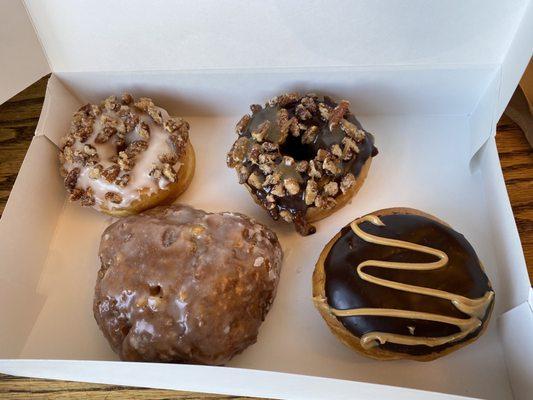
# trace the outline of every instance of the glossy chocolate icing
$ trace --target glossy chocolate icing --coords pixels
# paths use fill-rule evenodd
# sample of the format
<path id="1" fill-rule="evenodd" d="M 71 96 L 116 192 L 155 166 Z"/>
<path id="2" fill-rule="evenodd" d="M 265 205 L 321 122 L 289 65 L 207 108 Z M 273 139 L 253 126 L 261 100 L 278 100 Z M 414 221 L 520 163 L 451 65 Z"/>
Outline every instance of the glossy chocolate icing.
<path id="1" fill-rule="evenodd" d="M 310 118 L 298 121 L 302 125 L 308 127 L 314 126 L 318 127 L 318 133 L 311 143 L 303 144 L 300 137 L 295 137 L 289 134 L 285 140 L 279 147 L 280 153 L 275 162 L 281 165 L 283 156 L 288 156 L 297 161 L 309 161 L 315 158 L 320 149 L 328 150 L 335 144 L 342 146 L 342 140 L 346 135 L 338 124 L 330 129 L 330 123 L 322 117 L 318 111 L 310 113 Z M 277 199 L 274 207 L 268 209 L 266 197 L 271 193 L 271 188 L 260 188 L 250 187 L 251 192 L 265 207 L 275 221 L 283 210 L 288 211 L 294 218 L 296 229 L 303 235 L 315 233 L 315 228 L 306 222 L 306 215 L 307 209 L 312 206 L 306 204 L 304 190 L 295 195 L 288 195 Z M 378 151 L 374 144 L 374 139 L 372 135 L 365 131 L 365 138 L 357 144 L 359 151 L 352 159 L 340 161 L 340 172 L 334 181 L 340 182 L 343 176 L 350 173 L 358 177 L 366 161 L 371 157 L 377 155 Z M 276 122 L 277 114 L 282 107 L 268 104 L 264 108 L 254 110 L 252 117 L 246 128 L 239 136 L 252 139 L 252 134 L 264 121 L 270 121 L 270 126 L 265 140 L 277 142 L 281 134 L 279 126 Z M 298 99 L 282 105 L 287 110 L 289 119 L 297 116 Z M 308 172 L 299 172 L 294 169 L 288 172 L 304 185 L 310 178 Z M 252 172 L 261 173 L 259 166 L 248 158 L 242 163 Z M 348 111 L 343 117 L 359 129 L 364 131 L 358 120 Z M 326 96 L 322 98 L 317 98 L 317 102 L 323 102 L 333 109 L 339 105 L 330 98 Z"/>
<path id="2" fill-rule="evenodd" d="M 468 318 L 448 300 L 415 293 L 411 293 L 382 286 L 362 280 L 356 272 L 356 267 L 364 261 L 371 260 L 417 263 L 432 262 L 436 260 L 435 256 L 396 247 L 373 244 L 358 237 L 349 225 L 342 229 L 340 237 L 331 248 L 324 264 L 326 297 L 330 307 L 341 310 L 364 308 L 384 308 L 424 312 L 459 318 Z M 473 299 L 483 297 L 491 288 L 490 282 L 483 271 L 479 260 L 474 250 L 463 235 L 437 221 L 423 216 L 410 214 L 393 214 L 379 217 L 385 226 L 378 226 L 366 221 L 358 224 L 362 231 L 374 235 L 414 243 L 440 250 L 448 255 L 449 261 L 442 269 L 427 271 L 412 271 L 367 267 L 365 271 L 376 277 L 402 283 L 441 290 Z M 440 322 L 391 317 L 373 316 L 352 316 L 348 317 L 337 317 L 347 330 L 359 338 L 370 332 L 382 332 L 419 337 L 440 337 L 454 334 L 460 332 L 457 326 Z M 422 345 L 404 345 L 387 342 L 378 346 L 386 350 L 413 355 L 424 355 L 441 351 L 477 336 L 484 325 L 460 340 L 433 347 Z M 488 310 L 481 320 L 484 324 L 490 314 L 491 303 Z"/>

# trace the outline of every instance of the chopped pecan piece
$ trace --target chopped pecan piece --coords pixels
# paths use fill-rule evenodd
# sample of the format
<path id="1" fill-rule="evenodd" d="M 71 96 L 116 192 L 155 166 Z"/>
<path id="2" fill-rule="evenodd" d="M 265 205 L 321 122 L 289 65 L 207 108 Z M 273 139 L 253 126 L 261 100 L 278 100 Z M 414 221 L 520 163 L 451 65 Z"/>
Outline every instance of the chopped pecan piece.
<path id="1" fill-rule="evenodd" d="M 349 108 L 349 102 L 345 100 L 341 100 L 340 102 L 334 109 L 330 114 L 329 119 L 329 128 L 331 131 L 338 126 L 340 122 L 343 118 Z"/>
<path id="2" fill-rule="evenodd" d="M 163 166 L 163 170 L 162 172 L 165 177 L 171 182 L 175 182 L 177 177 L 177 176 L 175 171 L 171 165 L 167 163 L 166 162 Z"/>
<path id="3" fill-rule="evenodd" d="M 281 107 L 284 107 L 292 103 L 296 102 L 300 98 L 299 94 L 295 92 L 290 92 L 292 93 L 288 93 L 277 96 L 270 100 L 269 103 L 271 106 L 278 105 Z"/>
<path id="4" fill-rule="evenodd" d="M 312 160 L 310 161 L 309 162 L 309 171 L 308 173 L 311 178 L 321 179 L 322 175 L 322 167 L 319 162 L 315 161 L 316 160 Z"/>
<path id="5" fill-rule="evenodd" d="M 118 164 L 113 164 L 101 172 L 101 175 L 110 183 L 114 182 L 120 172 L 120 168 Z"/>
<path id="6" fill-rule="evenodd" d="M 148 106 L 146 111 L 148 114 L 156 124 L 161 125 L 163 124 L 163 119 L 161 111 L 158 107 L 151 105 L 152 106 Z"/>
<path id="7" fill-rule="evenodd" d="M 324 186 L 324 192 L 329 196 L 334 196 L 338 193 L 339 187 L 338 183 L 334 181 L 331 181 Z"/>
<path id="8" fill-rule="evenodd" d="M 341 158 L 343 154 L 343 152 L 341 148 L 338 144 L 335 144 L 331 146 L 331 153 L 335 156 L 339 158 Z"/>
<path id="9" fill-rule="evenodd" d="M 304 106 L 309 112 L 314 113 L 317 111 L 317 106 L 315 102 L 314 98 L 307 95 L 307 96 L 302 98 L 300 102 L 302 106 Z"/>
<path id="10" fill-rule="evenodd" d="M 65 161 L 70 162 L 74 161 L 73 160 L 73 152 L 72 147 L 68 146 L 63 148 L 62 153 L 65 160 Z"/>
<path id="11" fill-rule="evenodd" d="M 250 175 L 250 171 L 249 170 L 246 166 L 242 164 L 236 168 L 239 180 L 240 185 L 241 184 L 245 183 Z"/>
<path id="12" fill-rule="evenodd" d="M 235 129 L 236 133 L 240 135 L 241 134 L 245 131 L 249 124 L 251 120 L 251 116 L 247 114 L 243 116 L 236 125 Z"/>
<path id="13" fill-rule="evenodd" d="M 323 163 L 323 168 L 324 170 L 329 172 L 333 175 L 339 174 L 341 171 L 341 169 L 337 163 L 335 162 L 331 156 L 327 156 Z"/>
<path id="14" fill-rule="evenodd" d="M 281 210 L 279 214 L 283 219 L 284 221 L 288 222 L 292 222 L 293 220 L 293 216 L 290 212 L 286 210 Z"/>
<path id="15" fill-rule="evenodd" d="M 290 167 L 294 166 L 296 162 L 295 161 L 293 157 L 287 156 L 283 156 L 282 161 L 283 164 L 289 167 Z"/>
<path id="16" fill-rule="evenodd" d="M 100 144 L 106 143 L 111 137 L 117 133 L 117 129 L 115 127 L 107 126 L 97 134 L 97 135 L 95 139 L 95 143 Z"/>
<path id="17" fill-rule="evenodd" d="M 315 155 L 315 160 L 320 161 L 324 161 L 329 154 L 330 154 L 327 150 L 323 149 L 319 149 L 317 152 L 316 157 Z"/>
<path id="18" fill-rule="evenodd" d="M 307 206 L 314 204 L 316 197 L 318 193 L 318 186 L 316 182 L 312 180 L 309 180 L 306 187 L 304 200 Z"/>
<path id="19" fill-rule="evenodd" d="M 69 147 L 73 145 L 75 141 L 75 139 L 73 135 L 69 134 L 69 135 L 63 137 L 60 142 L 60 148 L 62 151 L 65 147 Z"/>
<path id="20" fill-rule="evenodd" d="M 74 188 L 70 190 L 69 200 L 72 201 L 76 201 L 80 199 L 84 194 L 84 190 L 79 188 Z"/>
<path id="21" fill-rule="evenodd" d="M 127 153 L 125 151 L 121 151 L 118 158 L 117 163 L 121 171 L 129 171 L 134 168 L 135 163 L 134 159 L 129 157 Z"/>
<path id="22" fill-rule="evenodd" d="M 356 133 L 357 129 L 356 125 L 345 119 L 340 120 L 340 126 L 341 128 L 345 133 L 348 137 L 355 138 Z"/>
<path id="23" fill-rule="evenodd" d="M 115 192 L 107 192 L 105 195 L 105 199 L 115 204 L 120 204 L 122 201 L 122 197 L 119 193 Z"/>
<path id="24" fill-rule="evenodd" d="M 282 183 L 278 183 L 272 188 L 271 193 L 272 194 L 278 197 L 284 197 L 286 194 L 284 187 Z"/>
<path id="25" fill-rule="evenodd" d="M 344 193 L 345 193 L 355 184 L 356 180 L 353 174 L 349 173 L 342 178 L 340 186 L 340 190 Z"/>
<path id="26" fill-rule="evenodd" d="M 343 150 L 342 155 L 343 160 L 350 160 L 353 156 L 355 154 L 359 153 L 359 149 L 354 140 L 348 137 L 344 137 L 346 138 L 343 138 L 342 142 L 344 146 Z"/>
<path id="27" fill-rule="evenodd" d="M 267 135 L 270 128 L 271 123 L 268 119 L 257 126 L 255 130 L 251 133 L 252 138 L 256 140 L 256 141 L 260 143 L 263 142 Z"/>
<path id="28" fill-rule="evenodd" d="M 93 156 L 97 154 L 96 148 L 91 145 L 87 144 L 85 144 L 83 148 L 83 152 L 89 156 Z"/>
<path id="29" fill-rule="evenodd" d="M 129 133 L 130 132 L 139 124 L 140 120 L 139 116 L 132 112 L 128 106 L 125 110 L 123 106 L 119 112 L 119 114 L 124 124 L 125 133 Z"/>
<path id="30" fill-rule="evenodd" d="M 262 186 L 264 187 L 268 186 L 275 185 L 279 184 L 281 179 L 281 175 L 280 174 L 276 172 L 266 176 L 265 181 L 264 181 Z"/>
<path id="31" fill-rule="evenodd" d="M 130 175 L 128 174 L 123 174 L 123 175 L 118 177 L 115 182 L 118 186 L 123 187 L 125 187 L 128 183 L 130 179 Z"/>
<path id="32" fill-rule="evenodd" d="M 177 132 L 184 136 L 184 140 L 188 138 L 189 125 L 188 122 L 181 118 L 169 117 L 166 122 L 165 120 L 164 126 L 165 130 L 169 132 L 170 133 Z"/>
<path id="33" fill-rule="evenodd" d="M 97 105 L 91 104 L 91 109 L 90 107 L 89 115 L 93 116 L 94 117 L 98 117 L 102 112 L 101 108 Z"/>
<path id="34" fill-rule="evenodd" d="M 88 174 L 89 178 L 94 179 L 99 179 L 103 170 L 103 166 L 99 164 L 98 164 L 96 165 L 90 169 Z"/>
<path id="35" fill-rule="evenodd" d="M 336 204 L 336 202 L 334 198 L 326 196 L 327 195 L 320 195 L 316 197 L 315 202 L 315 206 L 318 208 L 327 210 L 333 208 Z"/>
<path id="36" fill-rule="evenodd" d="M 246 137 L 239 137 L 235 142 L 232 147 L 232 148 L 228 154 L 227 159 L 227 163 L 229 167 L 234 167 L 236 164 L 244 161 L 249 147 L 249 139 Z"/>
<path id="37" fill-rule="evenodd" d="M 296 170 L 301 173 L 302 173 L 306 172 L 309 167 L 309 162 L 305 160 L 303 160 L 296 163 Z"/>
<path id="38" fill-rule="evenodd" d="M 143 111 L 147 111 L 149 106 L 153 107 L 154 105 L 153 101 L 149 98 L 144 97 L 140 98 L 134 103 L 135 107 L 136 107 Z"/>
<path id="39" fill-rule="evenodd" d="M 318 134 L 318 127 L 313 125 L 306 130 L 302 136 L 302 144 L 308 144 L 313 143 L 316 138 Z"/>
<path id="40" fill-rule="evenodd" d="M 249 185 L 257 189 L 261 189 L 262 188 L 263 178 L 259 173 L 255 172 L 254 172 L 249 176 L 247 181 Z"/>
<path id="41" fill-rule="evenodd" d="M 103 106 L 106 110 L 113 111 L 117 111 L 120 107 L 120 103 L 118 103 L 116 96 L 110 96 L 103 101 Z"/>
<path id="42" fill-rule="evenodd" d="M 93 206 L 95 203 L 95 199 L 93 193 L 92 187 L 88 187 L 81 196 L 80 199 L 80 204 L 83 206 Z"/>
<path id="43" fill-rule="evenodd" d="M 137 140 L 129 144 L 125 151 L 126 155 L 130 158 L 134 158 L 139 154 L 144 151 L 148 148 L 148 142 L 143 140 Z"/>
<path id="44" fill-rule="evenodd" d="M 299 120 L 305 121 L 313 117 L 310 111 L 305 107 L 301 104 L 298 104 L 295 109 L 295 113 Z"/>
<path id="45" fill-rule="evenodd" d="M 266 175 L 272 174 L 273 170 L 273 164 L 269 163 L 259 163 L 259 167 L 262 172 Z M 261 158 L 261 155 L 260 156 Z"/>
<path id="46" fill-rule="evenodd" d="M 257 164 L 259 163 L 259 157 L 261 154 L 261 146 L 254 142 L 249 150 L 248 158 L 252 163 Z"/>
<path id="47" fill-rule="evenodd" d="M 150 126 L 143 121 L 138 125 L 138 133 L 140 137 L 146 140 L 148 140 L 150 137 Z"/>
<path id="48" fill-rule="evenodd" d="M 127 93 L 123 93 L 121 99 L 122 104 L 127 105 L 128 105 L 132 104 L 134 100 L 131 94 Z"/>
<path id="49" fill-rule="evenodd" d="M 298 121 L 295 117 L 294 117 L 290 119 L 291 123 L 289 127 L 289 130 L 292 136 L 297 137 L 301 136 L 300 135 L 300 129 Z"/>
<path id="50" fill-rule="evenodd" d="M 300 187 L 298 181 L 294 178 L 285 178 L 283 182 L 285 188 L 290 195 L 296 195 L 300 191 Z"/>
<path id="51" fill-rule="evenodd" d="M 152 169 L 149 174 L 149 176 L 156 180 L 162 177 L 162 172 L 160 168 L 159 168 L 154 164 L 152 167 Z"/>
<path id="52" fill-rule="evenodd" d="M 163 163 L 167 163 L 173 165 L 178 161 L 178 157 L 174 154 L 170 153 L 163 153 L 158 156 L 159 161 Z"/>
<path id="53" fill-rule="evenodd" d="M 329 121 L 331 110 L 331 107 L 330 107 L 324 103 L 319 103 L 318 106 L 319 112 L 323 120 Z"/>
<path id="54" fill-rule="evenodd" d="M 278 150 L 279 148 L 278 144 L 270 142 L 263 142 L 261 146 L 264 151 L 269 152 L 273 152 Z"/>
<path id="55" fill-rule="evenodd" d="M 74 189 L 77 183 L 78 178 L 80 173 L 80 168 L 76 167 L 69 171 L 64 181 L 65 187 L 68 189 Z"/>
<path id="56" fill-rule="evenodd" d="M 364 140 L 366 136 L 366 134 L 364 130 L 358 129 L 356 133 L 354 139 L 355 137 L 356 142 L 360 142 Z"/>

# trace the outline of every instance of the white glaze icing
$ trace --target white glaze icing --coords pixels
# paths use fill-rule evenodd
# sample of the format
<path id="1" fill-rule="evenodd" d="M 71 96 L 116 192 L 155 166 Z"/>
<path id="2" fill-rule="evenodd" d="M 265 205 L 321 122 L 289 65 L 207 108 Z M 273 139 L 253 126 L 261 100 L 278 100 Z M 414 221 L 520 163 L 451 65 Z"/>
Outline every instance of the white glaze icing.
<path id="1" fill-rule="evenodd" d="M 80 173 L 75 187 L 85 190 L 92 188 L 96 208 L 105 208 L 110 209 L 125 208 L 140 198 L 141 194 L 150 195 L 160 190 L 165 190 L 171 182 L 163 175 L 158 180 L 150 176 L 150 172 L 156 167 L 162 168 L 163 164 L 157 157 L 162 154 L 175 154 L 175 151 L 163 124 L 158 124 L 145 112 L 132 106 L 131 110 L 139 117 L 140 121 L 148 125 L 150 132 L 150 136 L 147 140 L 139 135 L 139 127 L 138 123 L 131 132 L 127 132 L 125 136 L 126 145 L 138 140 L 144 140 L 148 142 L 148 148 L 135 157 L 135 164 L 131 170 L 126 172 L 130 177 L 128 184 L 122 187 L 114 182 L 109 182 L 102 176 L 93 180 L 89 175 L 92 166 L 83 166 L 80 162 L 73 161 L 63 163 L 64 170 L 69 171 L 76 167 L 80 168 Z M 113 135 L 106 143 L 96 143 L 96 138 L 104 127 L 102 119 L 106 117 L 120 120 L 118 113 L 101 107 L 102 114 L 95 119 L 92 133 L 83 144 L 77 139 L 72 146 L 72 150 L 83 151 L 84 145 L 90 145 L 95 148 L 99 157 L 98 163 L 105 169 L 113 165 L 112 157 L 117 156 L 117 135 Z M 109 192 L 115 192 L 121 194 L 122 200 L 119 204 L 107 200 L 104 195 Z M 165 109 L 158 107 L 154 107 L 161 112 L 164 124 L 170 117 Z M 178 161 L 173 166 L 175 172 L 177 173 L 182 164 Z"/>

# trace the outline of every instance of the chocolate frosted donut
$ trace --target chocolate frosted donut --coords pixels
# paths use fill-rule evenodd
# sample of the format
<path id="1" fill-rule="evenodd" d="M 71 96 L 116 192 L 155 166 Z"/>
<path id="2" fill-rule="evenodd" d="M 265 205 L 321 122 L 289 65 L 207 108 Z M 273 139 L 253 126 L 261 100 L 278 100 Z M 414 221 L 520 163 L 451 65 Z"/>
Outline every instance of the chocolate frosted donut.
<path id="1" fill-rule="evenodd" d="M 256 341 L 259 327 L 267 314 L 276 292 L 282 261 L 282 250 L 275 234 L 269 229 L 244 215 L 231 213 L 209 213 L 186 206 L 177 205 L 168 207 L 159 207 L 138 215 L 124 218 L 109 226 L 103 233 L 99 251 L 101 263 L 96 285 L 93 310 L 96 321 L 113 349 L 123 360 L 136 361 L 183 362 L 217 365 L 225 363 Z"/>
<path id="2" fill-rule="evenodd" d="M 370 165 L 371 158 L 377 154 L 372 135 L 364 130 L 348 109 L 349 103 L 344 100 L 337 104 L 327 96 L 320 98 L 313 94 L 301 96 L 295 92 L 276 97 L 263 107 L 259 105 L 251 105 L 252 115 L 245 115 L 237 124 L 236 131 L 239 136 L 228 154 L 227 165 L 236 170 L 241 184 L 245 185 L 256 202 L 267 210 L 274 220 L 282 219 L 293 223 L 300 234 L 305 235 L 314 233 L 315 229 L 310 223 L 322 219 L 347 203 L 363 183 Z"/>
<path id="3" fill-rule="evenodd" d="M 79 201 L 81 205 L 93 207 L 99 211 L 116 216 L 130 215 L 158 205 L 171 202 L 186 190 L 193 177 L 195 165 L 194 152 L 188 136 L 189 124 L 181 118 L 170 117 L 166 110 L 156 106 L 150 98 L 139 98 L 136 102 L 130 94 L 124 94 L 120 100 L 113 96 L 109 97 L 99 105 L 87 104 L 80 108 L 73 116 L 70 131 L 62 140 L 59 157 L 61 165 L 60 170 L 71 201 Z"/>
<path id="4" fill-rule="evenodd" d="M 436 218 L 416 210 L 400 208 L 381 210 L 357 219 L 345 227 L 324 247 L 313 276 L 313 289 L 314 303 L 334 334 L 350 347 L 367 356 L 378 359 L 398 359 L 403 358 L 424 361 L 432 360 L 466 345 L 478 338 L 488 324 L 494 301 L 494 293 L 490 283 L 474 250 L 464 236 Z"/>

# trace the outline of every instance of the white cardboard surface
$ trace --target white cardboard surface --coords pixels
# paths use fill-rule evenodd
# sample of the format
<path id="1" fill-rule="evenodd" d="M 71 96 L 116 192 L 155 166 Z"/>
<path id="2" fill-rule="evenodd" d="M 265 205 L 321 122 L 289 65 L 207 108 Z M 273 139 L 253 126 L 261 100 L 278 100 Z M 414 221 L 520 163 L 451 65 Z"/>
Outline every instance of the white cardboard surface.
<path id="1" fill-rule="evenodd" d="M 367 182 L 352 203 L 317 225 L 318 233 L 303 239 L 288 226 L 271 221 L 260 208 L 251 202 L 245 190 L 237 184 L 232 170 L 223 167 L 226 151 L 234 140 L 233 127 L 238 115 L 202 115 L 187 117 L 191 125 L 191 138 L 198 157 L 195 179 L 180 201 L 211 211 L 237 210 L 258 219 L 275 229 L 285 250 L 284 267 L 276 301 L 261 329 L 258 342 L 233 360 L 229 366 L 251 369 L 329 377 L 491 399 L 512 399 L 502 348 L 495 323 L 491 324 L 486 334 L 468 348 L 431 363 L 393 362 L 384 364 L 363 358 L 347 349 L 332 336 L 311 302 L 311 276 L 314 263 L 322 247 L 337 230 L 356 216 L 379 208 L 405 205 L 425 210 L 446 220 L 468 237 L 477 250 L 493 282 L 498 297 L 494 319 L 504 311 L 511 293 L 508 284 L 516 272 L 505 259 L 499 264 L 491 231 L 492 223 L 484 175 L 487 166 L 481 163 L 477 173 L 471 174 L 469 154 L 461 149 L 468 148 L 470 126 L 466 115 L 375 115 L 360 115 L 364 127 L 375 133 L 380 153 L 373 163 Z M 116 360 L 93 320 L 91 308 L 93 286 L 98 266 L 97 249 L 100 233 L 112 221 L 93 210 L 67 203 L 55 220 L 55 230 L 45 259 L 32 274 L 38 277 L 37 293 L 45 299 L 17 357 L 34 359 Z M 57 132 L 44 130 L 44 127 L 59 127 L 69 121 L 69 112 L 78 107 L 69 91 L 52 87 L 62 84 L 55 79 L 51 84 L 48 103 L 62 112 L 46 111 L 37 139 L 54 138 Z M 70 76 L 71 88 L 80 87 L 89 79 L 92 83 L 92 93 L 101 97 L 112 87 L 120 87 L 122 79 L 91 80 L 88 74 L 79 76 L 79 82 Z M 204 379 L 203 373 L 190 385 L 200 385 L 203 391 L 230 391 L 233 387 Z M 37 171 L 40 180 L 57 178 L 57 164 L 48 160 Z M 138 82 L 144 82 L 143 93 L 156 91 L 150 82 L 137 77 Z M 257 394 L 255 386 L 242 383 L 245 394 Z M 17 228 L 1 220 L 0 226 L 8 232 Z M 10 205 L 14 214 L 25 212 L 15 202 Z M 348 99 L 357 104 L 362 100 L 355 91 Z M 228 99 L 228 104 L 241 102 L 238 93 Z M 52 192 L 63 199 L 63 189 L 55 188 Z M 290 398 L 290 392 L 280 389 L 279 396 Z M 151 384 L 159 387 L 164 381 L 156 379 Z M 171 112 L 181 115 L 180 108 L 169 108 Z M 106 382 L 113 377 L 94 375 Z M 4 268 L 9 272 L 14 264 L 5 264 Z M 496 165 L 498 159 L 486 159 Z M 27 371 L 20 364 L 17 371 Z M 38 368 L 30 362 L 28 368 Z"/>
<path id="2" fill-rule="evenodd" d="M 10 0 L 0 0 L 0 105 L 4 102 L 30 84 L 50 72 L 50 68 L 47 62 L 42 49 L 22 2 Z"/>
<path id="3" fill-rule="evenodd" d="M 308 66 L 498 64 L 502 61 L 528 0 L 408 0 L 362 0 L 349 2 L 340 0 L 312 0 L 301 3 L 271 0 L 257 1 L 236 0 L 223 2 L 212 0 L 151 1 L 149 8 L 143 0 L 124 0 L 109 2 L 96 2 L 49 0 L 30 0 L 26 3 L 54 71 L 108 71 L 169 70 L 199 68 L 283 67 Z"/>
<path id="4" fill-rule="evenodd" d="M 521 319 L 531 317 L 531 307 L 522 307 L 529 289 L 518 235 L 514 224 L 493 141 L 486 142 L 531 50 L 531 1 L 410 1 L 308 2 L 304 9 L 282 2 L 240 3 L 196 2 L 155 2 L 148 9 L 142 1 L 106 3 L 105 10 L 92 2 L 25 1 L 54 71 L 37 131 L 0 224 L 0 300 L 17 305 L 0 316 L 0 358 L 115 360 L 91 316 L 91 297 L 97 266 L 96 252 L 99 234 L 111 221 L 93 211 L 64 204 L 64 194 L 58 177 L 54 146 L 80 101 L 95 100 L 127 88 L 136 95 L 152 95 L 157 101 L 192 122 L 192 140 L 199 156 L 195 180 L 180 200 L 211 211 L 239 210 L 275 228 L 285 249 L 285 263 L 278 295 L 257 342 L 229 364 L 242 370 L 175 365 L 1 360 L 0 371 L 20 374 L 251 395 L 290 398 L 331 398 L 330 388 L 341 398 L 441 398 L 435 393 L 412 392 L 409 388 L 493 399 L 525 398 L 530 392 L 526 371 L 533 371 L 533 361 L 513 334 L 517 326 L 526 340 L 533 333 Z M 468 237 L 480 255 L 498 295 L 493 320 L 505 313 L 498 325 L 493 321 L 485 335 L 469 347 L 430 364 L 403 362 L 378 363 L 349 352 L 329 332 L 310 302 L 310 277 L 316 256 L 329 237 L 356 216 L 382 207 L 401 206 L 419 207 L 446 220 Z M 346 207 L 318 225 L 318 234 L 302 240 L 289 227 L 271 222 L 237 184 L 231 170 L 219 168 L 233 139 L 232 126 L 249 104 L 286 90 L 307 88 L 350 99 L 365 128 L 375 132 L 380 153 L 360 194 Z M 35 40 L 27 18 L 14 27 L 27 35 L 20 52 L 33 56 L 22 61 L 18 82 L 29 84 L 35 75 Z M 393 385 L 381 386 L 264 372 L 255 369 L 311 375 Z M 318 17 L 324 29 L 309 30 L 305 20 Z M 0 9 L 21 13 L 21 8 L 3 0 Z M 11 89 L 0 86 L 0 102 Z M 175 376 L 187 377 L 186 382 L 177 382 Z"/>

